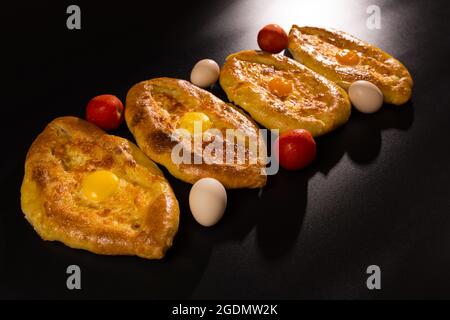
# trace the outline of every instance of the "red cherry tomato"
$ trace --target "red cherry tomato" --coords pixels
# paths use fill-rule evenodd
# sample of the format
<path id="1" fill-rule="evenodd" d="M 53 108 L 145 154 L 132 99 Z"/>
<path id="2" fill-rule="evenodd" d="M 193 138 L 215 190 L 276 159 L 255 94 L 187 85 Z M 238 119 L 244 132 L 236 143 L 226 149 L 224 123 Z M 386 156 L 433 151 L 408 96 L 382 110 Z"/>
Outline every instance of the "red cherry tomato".
<path id="1" fill-rule="evenodd" d="M 88 103 L 86 111 L 86 117 L 88 121 L 92 123 L 105 130 L 110 130 L 117 129 L 123 120 L 123 112 L 124 108 L 122 103 L 116 96 L 112 95 L 100 95 L 95 97 Z"/>
<path id="2" fill-rule="evenodd" d="M 269 24 L 264 27 L 259 31 L 258 36 L 258 44 L 261 49 L 268 52 L 273 53 L 278 53 L 287 48 L 288 44 L 288 36 L 284 30 L 278 25 L 274 24 Z"/>
<path id="3" fill-rule="evenodd" d="M 280 135 L 277 140 L 279 147 L 274 149 L 278 157 L 279 163 L 282 167 L 288 170 L 294 170 L 301 169 L 309 165 L 316 157 L 316 144 L 312 136 L 309 131 L 302 129 L 298 129 L 294 130 L 291 130 Z"/>

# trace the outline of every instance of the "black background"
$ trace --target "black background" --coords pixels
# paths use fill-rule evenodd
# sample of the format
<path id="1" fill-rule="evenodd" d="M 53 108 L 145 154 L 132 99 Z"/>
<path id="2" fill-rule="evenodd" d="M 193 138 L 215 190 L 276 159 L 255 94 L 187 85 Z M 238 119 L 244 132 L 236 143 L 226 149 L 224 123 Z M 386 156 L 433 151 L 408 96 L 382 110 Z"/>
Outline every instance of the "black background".
<path id="1" fill-rule="evenodd" d="M 446 1 L 318 1 L 287 1 L 248 0 L 244 1 L 166 1 L 157 5 L 151 1 L 126 1 L 119 3 L 92 1 L 15 1 L 1 6 L 3 73 L 1 142 L 0 273 L 0 298 L 197 298 L 201 299 L 280 298 L 345 298 L 450 298 L 450 201 L 449 102 L 450 12 Z M 239 50 L 257 48 L 256 37 L 258 30 L 267 23 L 278 23 L 288 30 L 292 23 L 333 27 L 347 31 L 392 53 L 408 67 L 415 81 L 412 101 L 402 107 L 386 106 L 376 114 L 364 115 L 354 111 L 348 125 L 318 140 L 318 158 L 307 170 L 295 172 L 282 171 L 270 178 L 260 197 L 257 190 L 229 190 L 229 202 L 224 219 L 215 227 L 205 229 L 196 223 L 189 212 L 188 197 L 190 186 L 166 174 L 180 202 L 181 224 L 173 247 L 162 261 L 150 261 L 134 257 L 105 257 L 42 241 L 23 217 L 20 207 L 20 188 L 26 151 L 39 132 L 55 117 L 66 115 L 84 116 L 85 105 L 94 95 L 112 93 L 124 100 L 127 90 L 138 81 L 160 76 L 188 79 L 192 67 L 198 59 L 211 58 L 222 64 L 227 55 Z M 366 287 L 366 267 L 372 264 L 380 265 L 382 272 L 382 291 L 369 291 Z M 66 287 L 66 266 L 78 264 L 82 270 L 82 291 L 69 291 Z M 82 30 L 75 31 L 66 29 L 66 9 L 69 4 L 79 4 L 82 14 Z M 381 7 L 381 30 L 368 30 L 366 9 L 371 3 Z M 132 139 L 124 124 L 116 134 Z M 225 100 L 224 92 L 216 85 L 211 91 Z"/>

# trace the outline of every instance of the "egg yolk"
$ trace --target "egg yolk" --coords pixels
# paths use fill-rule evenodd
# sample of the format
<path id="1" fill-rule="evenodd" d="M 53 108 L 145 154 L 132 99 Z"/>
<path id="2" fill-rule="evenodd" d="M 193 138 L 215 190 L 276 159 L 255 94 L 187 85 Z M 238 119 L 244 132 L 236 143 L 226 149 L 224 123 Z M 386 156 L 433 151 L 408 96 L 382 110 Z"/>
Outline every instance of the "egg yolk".
<path id="1" fill-rule="evenodd" d="M 195 134 L 195 130 L 196 126 L 199 134 L 200 133 L 209 129 L 212 128 L 213 124 L 209 117 L 205 114 L 201 112 L 188 112 L 182 116 L 179 122 L 179 127 L 188 130 L 191 134 Z"/>
<path id="2" fill-rule="evenodd" d="M 88 175 L 84 177 L 82 184 L 82 192 L 86 198 L 95 201 L 101 201 L 112 195 L 116 190 L 118 186 L 119 182 L 119 178 L 113 173 L 109 171 L 105 170 L 99 170 Z"/>
<path id="3" fill-rule="evenodd" d="M 336 54 L 336 58 L 340 64 L 349 65 L 351 66 L 355 65 L 359 63 L 359 58 L 358 54 L 354 51 L 346 49 L 340 51 Z"/>
<path id="4" fill-rule="evenodd" d="M 282 78 L 273 78 L 269 83 L 269 90 L 273 93 L 279 97 L 286 97 L 290 94 L 292 90 L 292 86 L 291 83 Z"/>

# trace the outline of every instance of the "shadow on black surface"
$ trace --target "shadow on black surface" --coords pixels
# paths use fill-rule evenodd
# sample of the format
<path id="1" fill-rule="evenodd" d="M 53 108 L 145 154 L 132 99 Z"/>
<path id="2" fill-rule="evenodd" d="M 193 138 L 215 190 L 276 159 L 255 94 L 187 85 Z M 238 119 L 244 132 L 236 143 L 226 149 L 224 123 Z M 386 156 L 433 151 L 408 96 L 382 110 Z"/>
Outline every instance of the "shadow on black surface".
<path id="1" fill-rule="evenodd" d="M 257 197 L 257 192 L 253 190 L 242 190 L 229 192 L 229 204 L 226 217 L 222 223 L 234 232 L 215 232 L 214 241 L 220 241 L 233 240 L 242 241 L 256 225 L 257 239 L 261 252 L 267 259 L 282 259 L 294 245 L 300 231 L 306 211 L 308 194 L 308 180 L 318 172 L 327 175 L 342 158 L 347 153 L 352 161 L 360 165 L 368 165 L 375 161 L 380 152 L 382 145 L 381 131 L 389 129 L 409 130 L 414 120 L 414 110 L 412 100 L 407 103 L 402 106 L 384 105 L 382 109 L 374 114 L 364 114 L 352 109 L 352 116 L 344 126 L 329 134 L 316 139 L 318 152 L 316 161 L 307 169 L 293 172 L 280 168 L 280 172 L 274 176 L 269 176 L 267 184 L 260 193 L 261 197 L 256 201 L 252 201 L 252 206 L 247 206 L 246 202 Z M 227 102 L 226 93 L 217 85 L 212 88 L 212 93 Z M 244 205 L 248 207 L 246 216 L 232 217 L 232 213 L 237 211 L 242 212 L 242 208 L 235 210 L 238 205 Z M 297 188 L 290 188 L 293 184 Z"/>
<path id="2" fill-rule="evenodd" d="M 414 118 L 414 113 L 413 104 L 411 101 L 403 106 L 384 105 L 380 111 L 374 114 L 363 114 L 353 109 L 351 117 L 347 124 L 330 134 L 316 139 L 318 146 L 318 157 L 319 161 L 316 161 L 317 171 L 327 174 L 332 169 L 345 153 L 348 153 L 351 160 L 360 165 L 366 165 L 372 163 L 377 157 L 382 147 L 381 132 L 384 130 L 391 129 L 408 130 L 412 125 Z"/>

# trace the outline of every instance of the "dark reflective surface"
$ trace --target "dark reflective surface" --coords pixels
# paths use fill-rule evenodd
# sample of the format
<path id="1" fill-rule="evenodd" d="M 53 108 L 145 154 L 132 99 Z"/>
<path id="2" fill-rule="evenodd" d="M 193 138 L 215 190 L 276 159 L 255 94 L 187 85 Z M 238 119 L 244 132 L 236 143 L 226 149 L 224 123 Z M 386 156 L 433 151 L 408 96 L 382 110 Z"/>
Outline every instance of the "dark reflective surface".
<path id="1" fill-rule="evenodd" d="M 2 20 L 9 26 L 1 31 L 4 42 L 6 79 L 9 85 L 3 92 L 2 155 L 2 207 L 0 211 L 0 298 L 397 298 L 450 297 L 450 214 L 448 126 L 450 117 L 448 102 L 449 75 L 448 9 L 445 1 L 249 1 L 207 1 L 163 4 L 158 7 L 150 2 L 102 3 L 82 2 L 82 31 L 68 31 L 65 26 L 67 2 L 18 3 L 1 11 Z M 188 201 L 190 186 L 167 175 L 181 203 L 181 225 L 174 246 L 163 261 L 149 261 L 132 257 L 106 257 L 68 248 L 58 243 L 43 243 L 24 219 L 20 209 L 19 193 L 26 151 L 38 133 L 55 117 L 65 115 L 83 116 L 85 103 L 96 94 L 113 93 L 124 99 L 128 88 L 140 80 L 161 76 L 188 78 L 192 66 L 199 59 L 209 57 L 221 63 L 228 54 L 239 50 L 256 48 L 256 34 L 261 26 L 274 21 L 289 30 L 290 24 L 329 26 L 347 31 L 392 53 L 408 67 L 415 80 L 413 100 L 403 107 L 386 106 L 374 115 L 353 114 L 347 125 L 318 140 L 318 159 L 308 170 L 297 172 L 280 171 L 263 190 L 234 190 L 229 192 L 229 202 L 225 218 L 214 228 L 206 229 L 196 224 L 189 212 Z M 66 290 L 66 266 L 77 263 L 82 269 L 82 290 L 75 292 Z M 382 268 L 382 291 L 367 291 L 365 269 L 373 263 Z M 372 3 L 381 7 L 381 30 L 368 30 L 366 7 Z M 225 100 L 224 92 L 217 85 L 211 91 Z M 124 126 L 115 134 L 132 138 Z"/>

